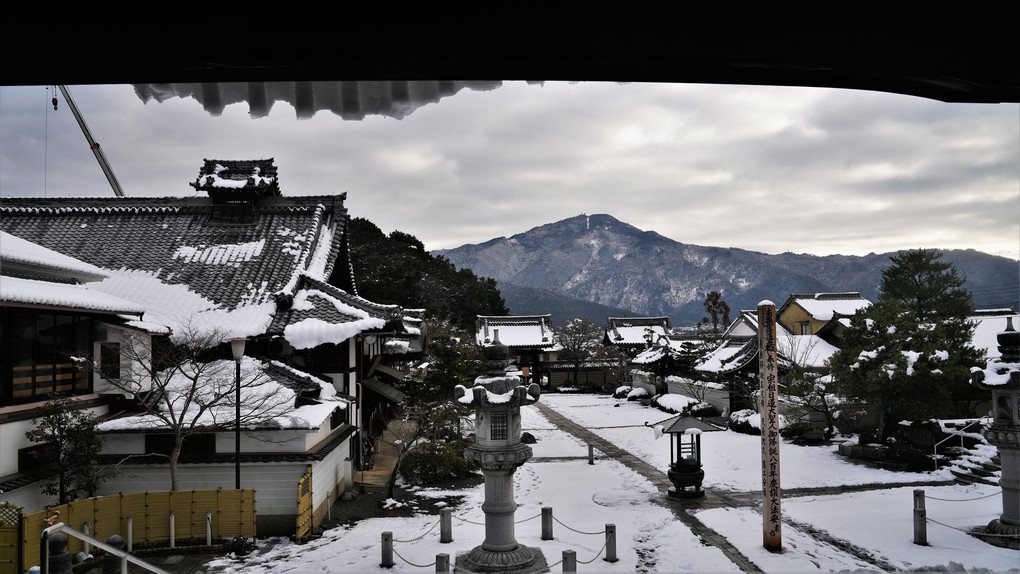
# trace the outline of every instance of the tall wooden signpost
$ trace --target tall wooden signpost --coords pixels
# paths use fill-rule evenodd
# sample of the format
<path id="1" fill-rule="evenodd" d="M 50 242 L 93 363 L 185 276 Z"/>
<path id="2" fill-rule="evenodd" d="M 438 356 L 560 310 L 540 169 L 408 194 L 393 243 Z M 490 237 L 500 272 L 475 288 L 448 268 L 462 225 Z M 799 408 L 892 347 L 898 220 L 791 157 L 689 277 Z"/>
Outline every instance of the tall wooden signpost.
<path id="1" fill-rule="evenodd" d="M 776 334 L 776 309 L 774 303 L 766 300 L 759 303 L 758 308 L 759 338 L 759 377 L 760 389 L 759 410 L 761 418 L 761 447 L 763 510 L 763 545 L 765 549 L 774 552 L 782 551 L 781 518 L 780 449 L 777 353 Z"/>

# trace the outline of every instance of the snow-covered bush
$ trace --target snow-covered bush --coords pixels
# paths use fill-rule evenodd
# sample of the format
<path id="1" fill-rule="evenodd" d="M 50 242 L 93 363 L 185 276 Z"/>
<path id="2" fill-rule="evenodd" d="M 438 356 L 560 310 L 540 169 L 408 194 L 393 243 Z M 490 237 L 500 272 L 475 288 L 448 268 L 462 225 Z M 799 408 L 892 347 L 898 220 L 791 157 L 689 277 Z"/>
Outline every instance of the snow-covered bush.
<path id="1" fill-rule="evenodd" d="M 729 418 L 729 428 L 734 431 L 746 434 L 757 435 L 761 435 L 761 417 L 759 412 L 749 409 L 744 409 L 732 413 Z M 779 417 L 779 426 L 781 430 L 787 426 L 786 418 L 780 414 Z"/>
<path id="2" fill-rule="evenodd" d="M 658 395 L 652 399 L 652 404 L 661 410 L 673 414 L 678 414 L 680 413 L 692 416 L 716 416 L 720 413 L 717 408 L 706 402 L 685 395 L 675 394 L 665 394 L 663 395 Z"/>
<path id="3" fill-rule="evenodd" d="M 640 400 L 650 395 L 647 390 L 643 388 L 632 388 L 627 394 L 627 400 L 632 401 Z"/>
<path id="4" fill-rule="evenodd" d="M 629 397 L 629 394 L 634 388 L 628 385 L 624 385 L 616 388 L 613 394 L 613 398 L 620 399 Z"/>

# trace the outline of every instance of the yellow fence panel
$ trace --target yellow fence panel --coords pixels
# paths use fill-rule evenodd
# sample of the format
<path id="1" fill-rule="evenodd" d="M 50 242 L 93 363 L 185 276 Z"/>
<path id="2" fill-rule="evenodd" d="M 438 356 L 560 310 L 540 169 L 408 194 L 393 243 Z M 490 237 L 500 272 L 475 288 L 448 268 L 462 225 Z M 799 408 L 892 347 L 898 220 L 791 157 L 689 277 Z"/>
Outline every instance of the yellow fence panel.
<path id="1" fill-rule="evenodd" d="M 312 475 L 312 467 L 308 465 L 305 475 L 298 482 L 297 489 L 296 537 L 299 541 L 303 540 L 310 535 L 313 525 L 313 506 Z"/>
<path id="2" fill-rule="evenodd" d="M 46 521 L 58 511 L 61 515 L 55 520 L 83 532 L 87 522 L 93 536 L 103 541 L 117 533 L 128 540 L 127 519 L 132 518 L 132 545 L 168 543 L 170 534 L 170 511 L 175 515 L 175 540 L 180 541 L 196 539 L 204 542 L 206 534 L 206 512 L 211 513 L 214 539 L 225 539 L 240 536 L 255 538 L 256 532 L 255 491 L 251 489 L 237 490 L 213 490 L 133 493 L 93 498 L 58 506 L 39 512 L 21 515 L 21 565 L 17 571 L 21 572 L 38 562 L 40 553 L 40 536 L 47 525 Z M 83 542 L 71 536 L 68 551 L 74 554 L 83 549 Z M 6 574 L 2 568 L 3 558 L 0 554 L 0 574 Z M 0 533 L 0 548 L 3 539 Z"/>

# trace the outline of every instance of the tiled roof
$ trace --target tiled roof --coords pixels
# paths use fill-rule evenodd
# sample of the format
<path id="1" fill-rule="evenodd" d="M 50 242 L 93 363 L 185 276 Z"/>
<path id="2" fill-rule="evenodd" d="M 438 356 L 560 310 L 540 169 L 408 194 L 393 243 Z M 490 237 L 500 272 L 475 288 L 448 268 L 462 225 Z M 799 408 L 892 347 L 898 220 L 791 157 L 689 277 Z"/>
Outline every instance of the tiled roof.
<path id="1" fill-rule="evenodd" d="M 19 237 L 109 271 L 144 272 L 166 284 L 184 285 L 204 298 L 226 309 L 269 301 L 275 293 L 292 286 L 298 272 L 313 262 L 313 255 L 319 255 L 322 278 L 328 278 L 340 246 L 334 239 L 342 233 L 344 221 L 343 196 L 319 196 L 315 197 L 265 198 L 257 203 L 257 216 L 251 225 L 217 224 L 209 221 L 211 201 L 207 198 L 85 198 L 67 199 L 5 198 L 0 205 L 0 228 Z"/>
<path id="2" fill-rule="evenodd" d="M 758 355 L 758 338 L 755 336 L 747 339 L 733 339 L 727 340 L 719 347 L 703 359 L 701 363 L 695 367 L 697 371 L 720 374 L 727 374 L 735 372 L 750 364 Z"/>
<path id="3" fill-rule="evenodd" d="M 654 341 L 661 335 L 668 335 L 671 330 L 669 317 L 610 317 L 607 321 L 605 341 L 609 344 L 631 346 L 643 346 L 647 344 L 645 337 L 646 330 L 651 329 Z"/>
<path id="4" fill-rule="evenodd" d="M 802 307 L 812 318 L 823 321 L 827 321 L 838 315 L 848 316 L 855 314 L 857 310 L 868 306 L 872 303 L 857 292 L 837 293 L 792 294 L 777 312 L 777 315 L 782 313 L 786 308 L 795 303 Z"/>
<path id="5" fill-rule="evenodd" d="M 198 178 L 189 185 L 197 189 L 209 192 L 253 192 L 257 195 L 264 196 L 281 196 L 277 174 L 277 170 L 272 158 L 263 160 L 215 160 L 205 159 Z"/>
<path id="6" fill-rule="evenodd" d="M 55 307 L 115 314 L 141 315 L 145 309 L 136 303 L 95 290 L 83 285 L 64 284 L 2 276 L 0 280 L 0 303 L 29 306 Z"/>
<path id="7" fill-rule="evenodd" d="M 555 339 L 551 324 L 551 315 L 538 315 L 536 316 L 478 316 L 476 322 L 476 343 L 481 346 L 489 346 L 494 342 L 495 332 L 498 329 L 500 342 L 510 348 L 547 348 L 555 345 Z"/>
<path id="8" fill-rule="evenodd" d="M 278 301 L 279 307 L 269 326 L 268 334 L 281 334 L 296 348 L 300 349 L 313 347 L 323 343 L 338 343 L 366 330 L 376 330 L 391 326 L 395 329 L 403 329 L 400 306 L 378 304 L 350 294 L 336 287 L 306 276 L 300 276 L 296 295 L 285 303 L 283 297 Z"/>
<path id="9" fill-rule="evenodd" d="M 31 279 L 39 279 L 64 283 L 80 283 L 101 280 L 108 275 L 102 269 L 80 260 L 41 246 L 0 230 L 0 273 L 6 276 L 15 276 Z"/>

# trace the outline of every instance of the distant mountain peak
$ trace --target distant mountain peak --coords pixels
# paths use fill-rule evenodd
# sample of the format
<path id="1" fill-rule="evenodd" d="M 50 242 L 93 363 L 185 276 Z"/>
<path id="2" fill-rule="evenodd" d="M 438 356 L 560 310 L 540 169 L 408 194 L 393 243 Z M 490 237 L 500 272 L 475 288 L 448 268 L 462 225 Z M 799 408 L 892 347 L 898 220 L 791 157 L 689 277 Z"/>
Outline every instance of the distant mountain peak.
<path id="1" fill-rule="evenodd" d="M 788 253 L 774 255 L 734 248 L 708 247 L 681 243 L 651 231 L 645 231 L 607 214 L 583 214 L 535 227 L 507 238 L 496 238 L 484 243 L 437 251 L 459 267 L 471 268 L 476 274 L 494 278 L 497 282 L 542 289 L 556 294 L 648 316 L 669 316 L 677 327 L 697 323 L 705 314 L 702 303 L 708 291 L 719 291 L 732 309 L 754 308 L 763 299 L 783 301 L 792 293 L 857 291 L 874 301 L 882 271 L 889 263 L 889 253 L 860 256 L 822 256 Z M 1017 306 L 1019 262 L 970 250 L 955 250 L 943 252 L 967 280 L 965 286 L 973 292 L 976 306 Z"/>

